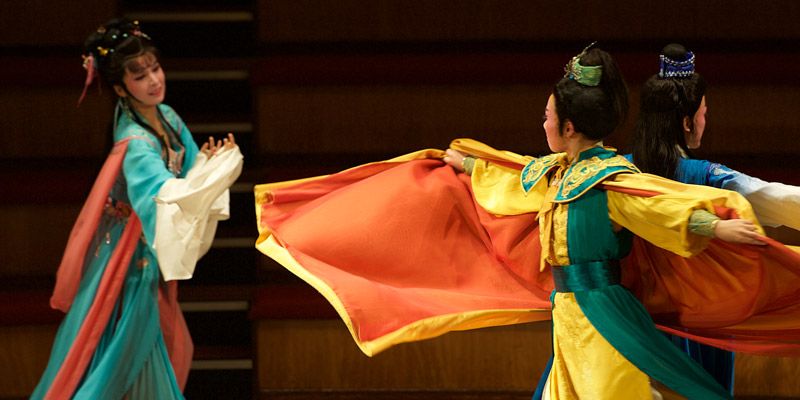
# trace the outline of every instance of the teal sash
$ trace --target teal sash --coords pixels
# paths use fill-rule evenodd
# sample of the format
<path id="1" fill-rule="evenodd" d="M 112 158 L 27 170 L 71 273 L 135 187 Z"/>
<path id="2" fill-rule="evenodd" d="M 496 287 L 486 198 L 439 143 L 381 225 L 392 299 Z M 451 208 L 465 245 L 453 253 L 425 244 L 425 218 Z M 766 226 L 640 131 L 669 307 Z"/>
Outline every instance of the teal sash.
<path id="1" fill-rule="evenodd" d="M 567 266 L 553 267 L 552 270 L 555 287 L 556 292 L 573 292 L 598 289 L 613 285 L 618 285 L 621 280 L 621 272 L 618 260 L 603 260 L 572 264 Z"/>

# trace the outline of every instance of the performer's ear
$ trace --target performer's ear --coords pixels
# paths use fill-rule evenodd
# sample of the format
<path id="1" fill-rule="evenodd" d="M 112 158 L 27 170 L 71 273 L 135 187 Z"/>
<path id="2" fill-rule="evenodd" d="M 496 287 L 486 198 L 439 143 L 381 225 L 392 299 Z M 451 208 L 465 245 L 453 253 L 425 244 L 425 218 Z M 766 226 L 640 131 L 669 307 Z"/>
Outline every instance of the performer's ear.
<path id="1" fill-rule="evenodd" d="M 562 125 L 561 136 L 568 138 L 573 136 L 575 132 L 575 129 L 573 123 L 568 119 L 566 119 Z"/>
<path id="2" fill-rule="evenodd" d="M 114 85 L 113 87 L 115 92 L 119 97 L 124 98 L 128 95 L 127 94 L 123 87 L 119 85 Z"/>
<path id="3" fill-rule="evenodd" d="M 684 132 L 688 133 L 692 131 L 693 126 L 692 121 L 689 116 L 685 116 L 683 119 L 683 126 Z"/>

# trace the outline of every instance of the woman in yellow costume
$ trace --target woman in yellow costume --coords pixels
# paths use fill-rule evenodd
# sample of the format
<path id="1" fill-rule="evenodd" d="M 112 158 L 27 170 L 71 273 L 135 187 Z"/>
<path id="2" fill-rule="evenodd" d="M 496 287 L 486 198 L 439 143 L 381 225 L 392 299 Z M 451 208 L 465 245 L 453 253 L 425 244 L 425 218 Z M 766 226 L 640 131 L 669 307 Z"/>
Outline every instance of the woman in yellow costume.
<path id="1" fill-rule="evenodd" d="M 599 184 L 628 180 L 640 180 L 639 187 L 668 184 L 637 174 L 637 168 L 611 149 L 603 147 L 601 141 L 618 126 L 627 110 L 627 91 L 616 64 L 608 53 L 596 48 L 574 57 L 566 67 L 567 73 L 556 85 L 547 103 L 543 125 L 550 149 L 557 153 L 530 161 L 519 176 L 520 191 L 516 180 L 509 182 L 515 192 L 528 195 L 524 201 L 540 203 L 538 216 L 542 249 L 541 265 L 552 270 L 555 287 L 553 298 L 553 360 L 542 398 L 575 398 L 643 399 L 651 396 L 649 375 L 691 398 L 727 398 L 726 393 L 695 363 L 674 348 L 656 329 L 647 311 L 621 284 L 620 260 L 630 252 L 633 233 L 679 254 L 691 255 L 704 247 L 702 243 L 712 236 L 739 243 L 761 244 L 756 226 L 749 221 L 740 219 L 720 220 L 699 193 L 687 196 L 678 192 L 665 196 L 646 197 L 605 190 Z M 505 189 L 499 191 L 493 165 L 468 158 L 451 149 L 446 160 L 458 169 L 467 164 L 478 198 L 509 197 Z M 483 182 L 492 182 L 485 194 L 477 190 Z"/>
<path id="2" fill-rule="evenodd" d="M 256 208 L 260 235 L 256 246 L 320 291 L 335 307 L 361 349 L 369 356 L 399 343 L 432 337 L 452 331 L 553 318 L 554 362 L 545 396 L 555 399 L 588 398 L 634 399 L 651 397 L 648 375 L 687 397 L 700 399 L 731 398 L 711 377 L 656 330 L 651 314 L 663 330 L 721 347 L 764 354 L 792 354 L 800 350 L 800 258 L 793 250 L 762 236 L 748 203 L 738 194 L 717 189 L 684 185 L 639 172 L 634 166 L 599 142 L 618 126 L 628 107 L 625 86 L 611 57 L 597 48 L 574 57 L 548 101 L 545 129 L 551 149 L 563 152 L 535 159 L 497 151 L 467 139 L 454 142 L 446 162 L 459 167 L 462 152 L 478 158 L 465 161 L 472 175 L 456 174 L 442 162 L 443 151 L 425 150 L 383 162 L 367 164 L 334 175 L 256 186 Z M 719 315 L 718 310 L 738 310 Z"/>

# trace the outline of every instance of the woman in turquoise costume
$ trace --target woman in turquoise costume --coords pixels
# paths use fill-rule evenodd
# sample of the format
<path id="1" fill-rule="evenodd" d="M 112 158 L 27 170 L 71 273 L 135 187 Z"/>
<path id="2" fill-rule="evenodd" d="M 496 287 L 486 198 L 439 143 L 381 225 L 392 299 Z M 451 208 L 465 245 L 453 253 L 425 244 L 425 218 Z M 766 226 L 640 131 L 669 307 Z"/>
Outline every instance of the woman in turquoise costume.
<path id="1" fill-rule="evenodd" d="M 800 188 L 779 183 L 766 182 L 731 169 L 721 164 L 691 158 L 692 150 L 699 148 L 706 124 L 706 83 L 702 76 L 695 71 L 695 54 L 679 44 L 672 43 L 664 47 L 660 55 L 660 71 L 648 79 L 642 88 L 640 109 L 635 128 L 632 145 L 632 154 L 626 155 L 640 170 L 686 183 L 711 186 L 736 191 L 744 195 L 753 206 L 756 215 L 762 224 L 773 226 L 785 225 L 800 230 Z M 673 336 L 673 341 L 703 366 L 725 387 L 733 393 L 734 375 L 734 353 Z"/>
<path id="2" fill-rule="evenodd" d="M 172 108 L 162 103 L 165 95 L 166 83 L 156 50 L 137 22 L 122 19 L 109 21 L 90 35 L 85 44 L 84 66 L 87 70 L 86 88 L 98 74 L 118 96 L 113 129 L 114 146 L 97 179 L 72 231 L 59 269 L 51 306 L 66 312 L 53 344 L 49 363 L 32 395 L 32 399 L 181 399 L 192 356 L 192 344 L 177 302 L 177 279 L 190 279 L 196 262 L 208 249 L 218 221 L 228 217 L 228 188 L 240 174 L 242 157 L 231 133 L 224 142 L 209 142 L 198 148 L 185 124 Z"/>
<path id="3" fill-rule="evenodd" d="M 568 63 L 566 76 L 557 83 L 546 105 L 544 128 L 550 149 L 558 153 L 534 159 L 515 177 L 506 177 L 496 171 L 500 167 L 481 159 L 475 160 L 450 149 L 445 160 L 456 168 L 465 167 L 471 174 L 476 197 L 490 212 L 501 215 L 518 206 L 505 204 L 526 201 L 537 208 L 541 247 L 541 268 L 550 267 L 556 288 L 552 296 L 553 354 L 552 364 L 541 392 L 542 398 L 561 399 L 584 398 L 648 398 L 652 396 L 648 375 L 691 399 L 731 398 L 729 394 L 702 368 L 674 346 L 656 328 L 648 313 L 634 296 L 622 286 L 620 261 L 629 253 L 632 243 L 632 233 L 649 242 L 685 257 L 701 252 L 710 237 L 738 243 L 761 244 L 756 226 L 749 221 L 738 219 L 721 220 L 710 205 L 723 198 L 731 204 L 744 201 L 733 193 L 689 189 L 642 173 L 625 158 L 602 146 L 602 142 L 620 123 L 627 110 L 627 92 L 615 62 L 605 51 L 595 48 L 579 54 Z M 611 189 L 617 183 L 634 190 L 653 191 L 659 195 L 645 197 Z M 508 195 L 523 192 L 523 198 Z"/>

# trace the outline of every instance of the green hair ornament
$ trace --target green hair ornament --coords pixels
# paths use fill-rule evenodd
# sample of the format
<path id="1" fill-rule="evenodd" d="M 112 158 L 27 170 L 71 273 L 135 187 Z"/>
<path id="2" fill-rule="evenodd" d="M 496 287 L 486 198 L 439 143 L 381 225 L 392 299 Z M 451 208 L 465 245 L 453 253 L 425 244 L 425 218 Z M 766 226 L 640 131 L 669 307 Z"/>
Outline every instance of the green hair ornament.
<path id="1" fill-rule="evenodd" d="M 601 80 L 602 74 L 602 66 L 584 66 L 579 63 L 580 58 L 597 42 L 593 42 L 570 60 L 565 67 L 565 77 L 573 80 L 584 86 L 598 86 Z"/>

